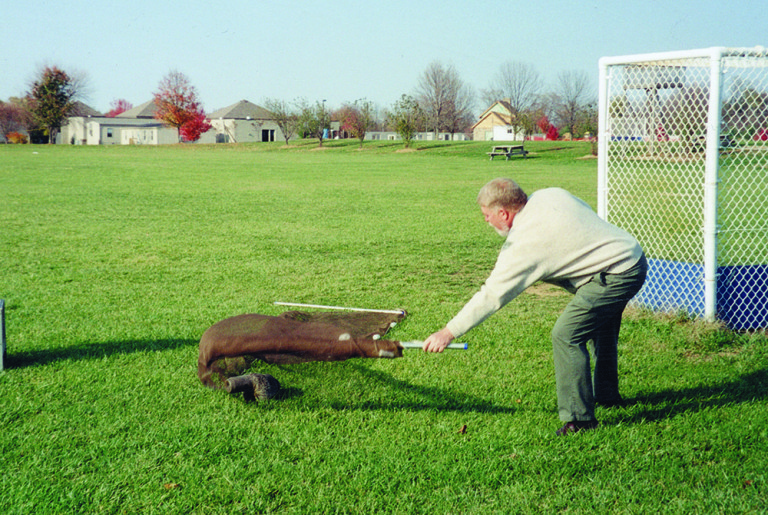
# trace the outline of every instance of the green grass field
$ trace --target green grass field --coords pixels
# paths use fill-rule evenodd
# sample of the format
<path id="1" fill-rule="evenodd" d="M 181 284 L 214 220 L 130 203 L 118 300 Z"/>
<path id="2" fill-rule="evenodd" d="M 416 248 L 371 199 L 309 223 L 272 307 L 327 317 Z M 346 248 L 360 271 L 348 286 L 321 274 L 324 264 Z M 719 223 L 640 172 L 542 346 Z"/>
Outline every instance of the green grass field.
<path id="1" fill-rule="evenodd" d="M 210 514 L 293 513 L 765 513 L 768 500 L 768 357 L 766 336 L 731 333 L 699 322 L 638 312 L 626 314 L 620 350 L 620 370 L 627 407 L 598 410 L 599 430 L 559 439 L 549 332 L 569 295 L 551 287 L 537 285 L 463 338 L 471 350 L 432 355 L 413 350 L 400 359 L 253 366 L 255 371 L 273 374 L 283 385 L 279 398 L 256 404 L 201 386 L 196 377 L 197 345 L 204 330 L 221 319 L 243 313 L 279 314 L 277 300 L 405 310 L 411 314 L 387 338 L 422 339 L 442 326 L 479 287 L 493 266 L 501 241 L 485 223 L 474 201 L 479 187 L 496 176 L 512 176 L 528 191 L 561 185 L 595 205 L 596 165 L 585 143 L 531 143 L 529 159 L 487 160 L 488 143 L 417 144 L 417 152 L 398 152 L 402 145 L 327 141 L 319 151 L 312 143 L 157 147 L 0 146 L 0 297 L 6 300 L 8 368 L 0 374 L 0 513 L 75 513 Z"/>

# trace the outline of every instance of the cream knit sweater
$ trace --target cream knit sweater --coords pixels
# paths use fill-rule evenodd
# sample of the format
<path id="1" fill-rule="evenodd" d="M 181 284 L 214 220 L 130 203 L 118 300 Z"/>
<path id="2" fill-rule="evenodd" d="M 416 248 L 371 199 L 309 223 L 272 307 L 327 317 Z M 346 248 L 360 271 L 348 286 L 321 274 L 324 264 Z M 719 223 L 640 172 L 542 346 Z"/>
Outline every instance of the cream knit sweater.
<path id="1" fill-rule="evenodd" d="M 642 255 L 642 249 L 633 236 L 599 218 L 589 205 L 560 188 L 549 188 L 537 191 L 529 197 L 527 204 L 514 218 L 513 225 L 503 245 L 493 270 L 482 287 L 446 326 L 455 337 L 461 336 L 493 314 L 530 286 L 539 281 L 552 282 L 573 292 L 600 272 L 621 273 L 636 264 Z"/>

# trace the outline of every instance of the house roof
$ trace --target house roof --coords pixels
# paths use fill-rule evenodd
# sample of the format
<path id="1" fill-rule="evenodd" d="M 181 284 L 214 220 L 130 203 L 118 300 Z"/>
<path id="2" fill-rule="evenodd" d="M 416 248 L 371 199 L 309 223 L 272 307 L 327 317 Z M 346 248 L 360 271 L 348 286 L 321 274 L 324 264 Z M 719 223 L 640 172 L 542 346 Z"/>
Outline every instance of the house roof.
<path id="1" fill-rule="evenodd" d="M 492 125 L 507 125 L 511 124 L 513 117 L 513 108 L 508 100 L 500 100 L 495 102 L 481 114 L 478 121 L 472 126 L 472 130 L 489 118 L 491 118 Z"/>
<path id="2" fill-rule="evenodd" d="M 234 104 L 216 111 L 208 115 L 208 119 L 273 119 L 272 113 L 261 107 L 246 100 L 242 100 Z"/>
<path id="3" fill-rule="evenodd" d="M 163 126 L 162 122 L 146 120 L 144 123 L 138 123 L 134 121 L 138 119 L 125 119 L 121 120 L 117 117 L 113 117 L 98 121 L 101 127 L 125 128 L 136 128 L 159 127 Z"/>
<path id="4" fill-rule="evenodd" d="M 157 108 L 155 104 L 154 105 L 154 100 L 151 100 L 142 104 L 124 112 L 116 116 L 116 118 L 153 118 Z"/>
<path id="5" fill-rule="evenodd" d="M 75 101 L 69 115 L 71 117 L 101 117 L 104 115 L 87 105 L 80 101 Z"/>
<path id="6" fill-rule="evenodd" d="M 500 112 L 503 114 L 507 114 L 511 115 L 513 112 L 513 108 L 508 100 L 498 100 L 489 107 L 481 114 L 480 119 L 486 117 L 489 112 Z"/>
<path id="7" fill-rule="evenodd" d="M 512 116 L 508 114 L 504 114 L 492 111 L 486 111 L 482 117 L 472 126 L 471 130 L 473 130 L 478 126 L 490 119 L 491 126 L 506 126 L 512 124 Z"/>

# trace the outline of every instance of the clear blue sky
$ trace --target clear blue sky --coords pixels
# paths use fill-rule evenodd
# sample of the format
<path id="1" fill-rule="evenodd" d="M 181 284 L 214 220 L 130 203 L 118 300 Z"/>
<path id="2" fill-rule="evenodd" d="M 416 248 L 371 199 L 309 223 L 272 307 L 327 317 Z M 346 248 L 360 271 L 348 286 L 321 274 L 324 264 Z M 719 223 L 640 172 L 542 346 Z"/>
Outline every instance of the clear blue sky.
<path id="1" fill-rule="evenodd" d="M 112 100 L 123 98 L 136 105 L 149 101 L 163 76 L 173 69 L 185 73 L 196 87 L 207 113 L 245 99 L 260 104 L 265 98 L 327 100 L 330 108 L 365 97 L 380 107 L 390 106 L 401 94 L 414 92 L 420 74 L 434 59 L 455 66 L 462 79 L 479 90 L 487 87 L 503 61 L 516 60 L 534 64 L 551 87 L 560 70 L 585 70 L 596 84 L 599 57 L 705 48 L 768 46 L 768 11 L 765 0 L 721 0 L 503 1 L 463 0 L 421 1 L 283 1 L 231 0 L 224 2 L 162 0 L 102 1 L 71 0 L 58 2 L 46 1 L 32 5 L 16 1 L 5 2 L 0 15 L 3 46 L 0 55 L 0 100 L 24 94 L 38 69 L 55 63 L 66 71 L 78 71 L 87 75 L 90 92 L 87 103 L 99 111 L 107 111 Z"/>

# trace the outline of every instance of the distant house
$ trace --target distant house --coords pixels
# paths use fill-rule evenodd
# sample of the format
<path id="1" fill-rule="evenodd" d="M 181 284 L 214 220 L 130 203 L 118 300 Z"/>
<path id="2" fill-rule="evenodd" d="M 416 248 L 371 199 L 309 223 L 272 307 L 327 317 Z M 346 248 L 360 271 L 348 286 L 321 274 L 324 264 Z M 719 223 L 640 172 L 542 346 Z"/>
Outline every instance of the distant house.
<path id="1" fill-rule="evenodd" d="M 436 140 L 434 132 L 419 132 L 414 136 L 414 141 L 465 141 L 469 139 L 466 133 L 455 133 L 439 132 Z M 365 134 L 365 140 L 374 140 L 378 141 L 385 140 L 401 140 L 400 136 L 395 131 L 370 131 Z"/>
<path id="2" fill-rule="evenodd" d="M 177 129 L 172 127 L 167 127 L 159 123 L 144 124 L 136 126 L 131 126 L 121 127 L 119 131 L 119 143 L 123 145 L 162 145 L 179 143 L 179 138 Z"/>
<path id="3" fill-rule="evenodd" d="M 107 117 L 87 106 L 76 106 L 75 115 L 68 118 L 67 124 L 63 125 L 57 137 L 57 143 L 77 145 L 112 145 L 138 143 L 155 144 L 174 143 L 178 142 L 177 130 L 163 127 L 161 123 L 154 119 L 155 106 L 152 100 L 114 117 Z M 122 134 L 125 129 L 131 131 L 131 136 L 127 138 Z"/>
<path id="4" fill-rule="evenodd" d="M 114 128 L 119 131 L 119 144 L 128 145 L 136 145 L 145 144 L 150 145 L 173 144 L 179 142 L 178 130 L 174 127 L 168 127 L 155 118 L 157 107 L 153 99 L 120 114 L 113 118 L 114 126 L 108 125 L 107 128 Z"/>
<path id="5" fill-rule="evenodd" d="M 524 140 L 524 133 L 521 129 L 516 131 L 512 123 L 514 120 L 513 109 L 508 99 L 504 99 L 493 103 L 480 117 L 478 121 L 472 127 L 473 139 L 476 141 L 520 141 Z"/>
<path id="6" fill-rule="evenodd" d="M 234 104 L 210 113 L 207 117 L 214 128 L 208 133 L 214 133 L 215 143 L 269 142 L 284 139 L 283 134 L 275 121 L 272 113 L 264 108 L 246 100 L 242 100 Z"/>
<path id="7" fill-rule="evenodd" d="M 105 118 L 103 114 L 97 111 L 84 103 L 77 101 L 70 112 L 70 115 L 60 129 L 56 136 L 56 144 L 85 144 L 87 139 L 87 122 L 101 118 Z"/>
<path id="8" fill-rule="evenodd" d="M 157 109 L 153 99 L 111 118 L 106 117 L 85 105 L 74 116 L 70 117 L 67 124 L 62 127 L 57 142 L 68 144 L 108 145 L 113 144 L 142 144 L 157 145 L 178 143 L 178 132 L 176 128 L 166 126 L 154 117 Z M 271 112 L 244 99 L 237 103 L 209 114 L 207 118 L 214 127 L 202 135 L 196 143 L 254 142 L 273 141 L 283 139 L 283 134 L 274 120 Z"/>

